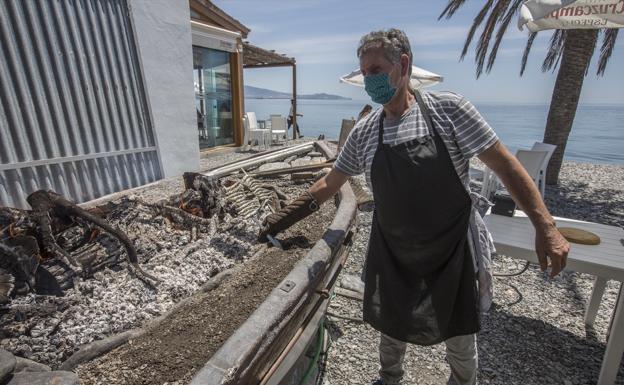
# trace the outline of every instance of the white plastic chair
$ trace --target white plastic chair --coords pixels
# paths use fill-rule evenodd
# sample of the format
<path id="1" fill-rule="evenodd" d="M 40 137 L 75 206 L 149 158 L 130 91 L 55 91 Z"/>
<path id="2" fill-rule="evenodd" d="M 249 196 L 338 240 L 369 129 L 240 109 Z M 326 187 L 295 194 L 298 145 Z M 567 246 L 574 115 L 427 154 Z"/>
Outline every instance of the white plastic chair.
<path id="1" fill-rule="evenodd" d="M 256 117 L 255 112 L 248 112 L 244 115 L 246 116 L 245 122 L 246 121 L 247 128 L 249 140 L 252 142 L 257 141 L 258 145 L 262 145 L 266 150 L 267 144 L 266 138 L 268 133 L 270 139 L 270 130 L 260 129 L 258 126 L 258 122 Z"/>
<path id="2" fill-rule="evenodd" d="M 531 150 L 538 151 L 547 151 L 547 154 L 540 169 L 540 173 L 538 181 L 538 186 L 540 190 L 542 196 L 545 196 L 545 180 L 547 168 L 550 160 L 556 148 L 556 145 L 549 144 L 540 142 L 535 142 Z"/>
<path id="3" fill-rule="evenodd" d="M 275 142 L 278 142 L 280 137 L 281 136 L 285 137 L 286 142 L 288 141 L 287 128 L 287 123 L 286 119 L 280 115 L 270 115 L 271 127 L 270 129 L 271 133 L 271 138 L 275 137 L 276 138 Z"/>
<path id="4" fill-rule="evenodd" d="M 517 151 L 516 156 L 536 185 L 539 188 L 540 171 L 542 167 L 544 160 L 548 156 L 548 151 L 537 151 L 521 149 Z M 486 167 L 484 173 L 481 194 L 489 200 L 495 192 L 499 190 L 501 184 L 497 177 L 490 169 Z M 543 191 L 540 190 L 540 192 L 543 198 Z"/>
<path id="5" fill-rule="evenodd" d="M 539 189 L 539 183 L 540 171 L 542 167 L 544 161 L 549 151 L 541 151 L 527 150 L 521 149 L 517 151 L 516 156 L 520 162 L 524 167 Z"/>

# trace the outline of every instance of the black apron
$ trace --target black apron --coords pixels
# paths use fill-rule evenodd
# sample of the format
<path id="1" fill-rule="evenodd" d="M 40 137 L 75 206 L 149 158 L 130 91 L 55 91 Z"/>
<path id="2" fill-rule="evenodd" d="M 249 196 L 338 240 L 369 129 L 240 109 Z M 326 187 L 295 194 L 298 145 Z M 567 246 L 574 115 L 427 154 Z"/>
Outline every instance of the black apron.
<path id="1" fill-rule="evenodd" d="M 455 336 L 476 333 L 479 329 L 478 296 L 473 261 L 467 241 L 471 204 L 471 200 L 456 172 L 445 145 L 435 128 L 420 94 L 416 91 L 416 98 L 429 129 L 430 137 L 419 138 L 392 147 L 383 143 L 383 113 L 380 118 L 378 145 L 371 167 L 371 177 L 375 206 L 365 270 L 364 319 L 376 329 L 387 335 L 402 341 L 423 345 L 435 344 Z"/>

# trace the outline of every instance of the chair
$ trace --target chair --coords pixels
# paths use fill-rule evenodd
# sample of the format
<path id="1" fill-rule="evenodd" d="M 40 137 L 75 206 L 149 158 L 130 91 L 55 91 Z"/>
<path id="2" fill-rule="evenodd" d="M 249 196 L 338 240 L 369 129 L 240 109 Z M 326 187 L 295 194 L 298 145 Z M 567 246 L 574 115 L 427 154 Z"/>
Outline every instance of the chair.
<path id="1" fill-rule="evenodd" d="M 261 143 L 266 150 L 267 146 L 267 142 L 266 137 L 268 133 L 270 139 L 270 130 L 260 129 L 258 126 L 258 122 L 256 117 L 255 112 L 246 112 L 244 121 L 246 128 L 247 133 L 246 138 L 252 142 L 257 141 L 259 146 Z"/>
<path id="2" fill-rule="evenodd" d="M 548 156 L 548 151 L 538 151 L 521 149 L 516 152 L 516 156 L 536 185 L 539 190 L 540 171 L 542 167 L 544 160 Z M 481 194 L 488 199 L 500 188 L 500 182 L 494 173 L 490 169 L 486 167 L 484 171 Z M 543 198 L 543 193 L 540 189 L 540 192 Z"/>
<path id="3" fill-rule="evenodd" d="M 284 137 L 286 142 L 288 141 L 288 134 L 286 118 L 285 118 L 280 115 L 270 115 L 271 126 L 270 130 L 271 134 L 271 138 L 275 137 L 276 138 L 275 142 L 279 142 L 279 137 L 282 136 Z"/>
<path id="4" fill-rule="evenodd" d="M 544 160 L 542 165 L 540 169 L 540 173 L 538 181 L 538 186 L 540 190 L 542 196 L 545 196 L 545 178 L 548 165 L 551 158 L 556 148 L 556 145 L 549 144 L 540 142 L 535 142 L 531 150 L 538 151 L 547 151 L 548 153 Z"/>
<path id="5" fill-rule="evenodd" d="M 350 133 L 354 127 L 356 122 L 354 119 L 342 119 L 341 128 L 338 144 L 338 149 L 340 150 L 346 141 L 347 138 Z"/>

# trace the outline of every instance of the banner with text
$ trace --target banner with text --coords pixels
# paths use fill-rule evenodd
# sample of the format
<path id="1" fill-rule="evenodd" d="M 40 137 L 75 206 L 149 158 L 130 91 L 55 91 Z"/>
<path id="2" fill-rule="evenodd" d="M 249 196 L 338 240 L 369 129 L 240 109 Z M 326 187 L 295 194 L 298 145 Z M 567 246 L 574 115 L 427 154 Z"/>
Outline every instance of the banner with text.
<path id="1" fill-rule="evenodd" d="M 518 23 L 520 30 L 525 25 L 533 32 L 549 29 L 586 29 L 609 28 L 624 28 L 624 0 L 527 0 L 521 8 Z"/>

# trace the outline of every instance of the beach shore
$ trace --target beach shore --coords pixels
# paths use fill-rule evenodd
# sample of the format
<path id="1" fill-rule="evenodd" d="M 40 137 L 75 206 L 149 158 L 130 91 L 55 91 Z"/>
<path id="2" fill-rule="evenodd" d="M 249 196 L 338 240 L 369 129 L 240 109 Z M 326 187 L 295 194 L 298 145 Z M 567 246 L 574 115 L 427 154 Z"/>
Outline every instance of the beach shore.
<path id="1" fill-rule="evenodd" d="M 482 319 L 482 329 L 479 335 L 479 384 L 521 385 L 570 384 L 596 384 L 604 351 L 607 330 L 615 304 L 619 283 L 612 281 L 608 283 L 593 330 L 586 330 L 583 318 L 593 283 L 594 276 L 566 271 L 553 279 L 548 278 L 533 264 L 523 275 L 507 278 L 495 278 L 495 294 L 493 307 Z M 624 226 L 624 166 L 568 162 L 563 163 L 559 186 L 548 186 L 545 200 L 553 215 L 619 226 Z M 324 385 L 367 384 L 378 377 L 378 350 L 379 334 L 368 325 L 330 316 L 328 322 L 332 337 L 332 344 L 328 355 Z M 445 360 L 444 345 L 429 347 L 409 346 L 405 361 L 405 384 L 445 384 L 451 372 Z M 372 213 L 358 212 L 358 232 L 343 274 L 359 275 L 364 261 L 372 217 Z M 340 316 L 361 319 L 361 302 L 336 295 L 330 306 L 330 312 Z M 496 272 L 512 272 L 520 269 L 524 263 L 500 255 L 495 262 Z M 620 368 L 617 384 L 624 384 L 624 369 Z"/>

